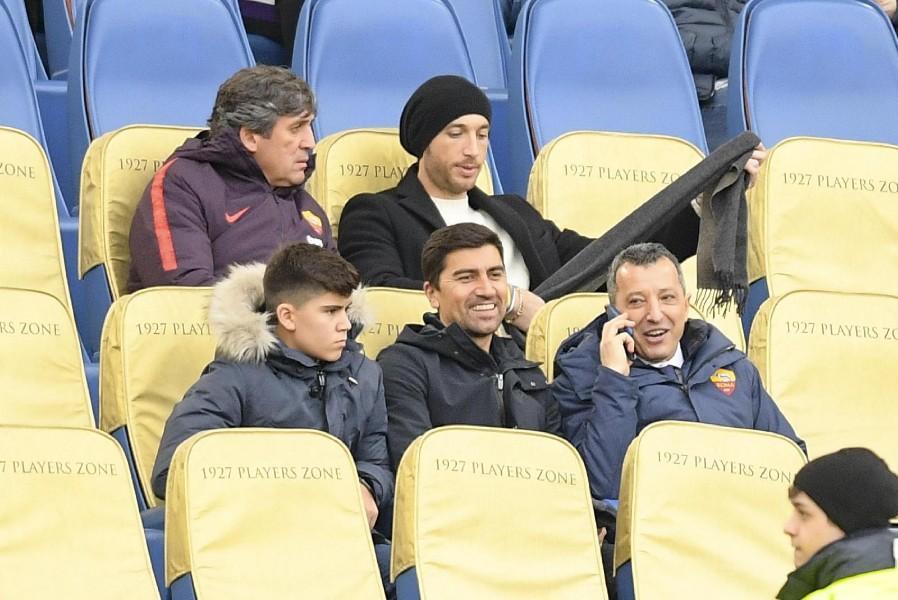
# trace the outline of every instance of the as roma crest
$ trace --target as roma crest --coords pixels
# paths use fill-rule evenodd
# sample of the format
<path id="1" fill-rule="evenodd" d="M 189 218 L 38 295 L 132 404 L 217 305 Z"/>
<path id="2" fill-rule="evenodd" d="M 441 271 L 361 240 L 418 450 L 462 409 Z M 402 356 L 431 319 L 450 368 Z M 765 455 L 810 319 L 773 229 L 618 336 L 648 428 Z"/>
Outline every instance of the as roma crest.
<path id="1" fill-rule="evenodd" d="M 734 371 L 727 369 L 722 368 L 718 369 L 711 375 L 710 380 L 718 389 L 728 397 L 732 395 L 736 387 L 736 377 Z"/>

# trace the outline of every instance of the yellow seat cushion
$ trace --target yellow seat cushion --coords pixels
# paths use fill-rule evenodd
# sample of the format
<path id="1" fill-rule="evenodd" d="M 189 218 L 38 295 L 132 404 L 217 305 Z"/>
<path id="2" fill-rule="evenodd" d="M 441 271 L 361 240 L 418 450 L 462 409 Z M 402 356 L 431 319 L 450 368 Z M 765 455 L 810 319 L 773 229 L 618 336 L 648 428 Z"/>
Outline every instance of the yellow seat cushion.
<path id="1" fill-rule="evenodd" d="M 0 426 L 0 588 L 0 599 L 37 599 L 64 598 L 74 600 L 159 600 L 126 461 L 119 444 L 105 433 L 92 429 Z"/>
<path id="2" fill-rule="evenodd" d="M 650 198 L 704 158 L 701 150 L 685 140 L 668 136 L 587 131 L 578 131 L 563 134 L 542 148 L 531 169 L 527 195 L 528 200 L 543 216 L 562 228 L 573 229 L 585 236 L 599 237 Z"/>
<path id="3" fill-rule="evenodd" d="M 0 391 L 0 423 L 30 425 L 92 427 L 94 422 L 83 366 L 82 355 L 72 314 L 60 300 L 48 293 L 32 290 L 0 288 Z"/>
<path id="4" fill-rule="evenodd" d="M 752 326 L 749 356 L 759 370 L 767 390 L 800 436 L 805 440 L 811 459 L 847 446 L 868 446 L 892 465 L 898 464 L 898 444 L 895 433 L 898 411 L 894 390 L 898 388 L 898 371 L 893 367 L 898 349 L 898 297 L 881 295 L 809 291 L 797 291 L 766 301 L 756 315 Z"/>
<path id="5" fill-rule="evenodd" d="M 101 340 L 100 391 L 100 426 L 110 433 L 125 425 L 133 454 L 136 471 L 148 506 L 155 506 L 157 502 L 150 485 L 152 469 L 165 423 L 172 410 L 214 356 L 214 341 L 206 318 L 211 288 L 162 287 L 146 289 L 120 298 L 112 306 L 105 321 Z"/>
<path id="6" fill-rule="evenodd" d="M 431 600 L 467 598 L 577 600 L 606 597 L 601 558 L 585 469 L 577 451 L 563 439 L 541 432 L 460 426 L 432 429 L 413 442 L 402 458 L 397 475 L 391 570 L 393 578 L 415 566 L 421 597 Z"/>
<path id="7" fill-rule="evenodd" d="M 0 271 L 0 286 L 43 291 L 56 298 L 70 310 L 71 304 L 65 274 L 52 176 L 47 158 L 40 144 L 25 132 L 0 126 L 0 185 L 5 203 L 9 208 L 0 221 L 0 246 L 3 252 L 3 267 Z"/>
<path id="8" fill-rule="evenodd" d="M 371 599 L 384 597 L 353 458 L 346 447 L 335 437 L 313 430 L 300 430 L 239 428 L 201 432 L 180 445 L 173 458 L 166 489 L 166 582 L 191 572 L 197 599 L 301 598 Z"/>
<path id="9" fill-rule="evenodd" d="M 773 598 L 793 566 L 791 548 L 787 537 L 780 532 L 791 508 L 787 493 L 795 473 L 807 462 L 796 443 L 777 434 L 694 423 L 663 421 L 646 426 L 628 448 L 623 467 L 615 549 L 615 566 L 631 561 L 636 598 L 725 598 L 729 600 Z"/>
<path id="10" fill-rule="evenodd" d="M 411 323 L 421 323 L 424 312 L 433 311 L 423 291 L 383 287 L 365 288 L 365 300 L 373 320 L 358 337 L 358 341 L 363 345 L 366 356 L 373 359 L 385 348 L 393 343 L 406 324 Z"/>
<path id="11" fill-rule="evenodd" d="M 898 156 L 898 147 L 884 144 L 816 138 L 799 137 L 784 140 L 771 149 L 749 202 L 749 273 L 751 280 L 766 276 L 770 296 L 781 296 L 793 290 L 807 289 L 898 294 L 898 246 L 893 242 L 898 236 L 898 179 L 892 175 Z"/>

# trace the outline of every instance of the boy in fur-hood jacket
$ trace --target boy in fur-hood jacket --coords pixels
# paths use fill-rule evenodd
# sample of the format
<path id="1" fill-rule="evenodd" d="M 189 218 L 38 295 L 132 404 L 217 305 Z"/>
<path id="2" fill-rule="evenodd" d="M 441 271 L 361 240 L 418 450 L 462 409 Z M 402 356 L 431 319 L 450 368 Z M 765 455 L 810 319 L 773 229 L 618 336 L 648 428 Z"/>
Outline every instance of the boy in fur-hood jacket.
<path id="1" fill-rule="evenodd" d="M 210 327 L 217 340 L 216 357 L 174 409 L 165 426 L 153 472 L 152 485 L 155 494 L 163 499 L 171 458 L 180 443 L 196 433 L 210 429 L 240 427 L 306 428 L 328 432 L 343 441 L 354 456 L 369 522 L 373 528 L 379 508 L 391 502 L 394 480 L 389 465 L 386 437 L 387 421 L 381 370 L 375 362 L 366 358 L 351 334 L 354 321 L 359 321 L 359 276 L 356 270 L 337 254 L 311 244 L 293 244 L 274 254 L 267 268 L 261 264 L 233 267 L 228 277 L 214 287 L 209 310 Z"/>

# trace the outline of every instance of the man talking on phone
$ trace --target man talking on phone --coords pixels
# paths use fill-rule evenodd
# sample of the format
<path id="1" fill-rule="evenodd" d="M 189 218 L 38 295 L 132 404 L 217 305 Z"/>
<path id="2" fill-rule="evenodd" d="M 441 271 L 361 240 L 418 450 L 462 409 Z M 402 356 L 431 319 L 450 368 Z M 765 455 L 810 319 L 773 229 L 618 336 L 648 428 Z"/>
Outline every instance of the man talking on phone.
<path id="1" fill-rule="evenodd" d="M 579 450 L 587 468 L 592 494 L 597 499 L 618 499 L 622 464 L 629 444 L 645 426 L 660 420 L 680 420 L 768 431 L 791 438 L 804 448 L 804 444 L 764 389 L 757 368 L 716 327 L 699 319 L 688 319 L 689 301 L 679 260 L 660 243 L 641 243 L 626 248 L 613 259 L 608 276 L 609 309 L 562 344 L 556 357 L 552 394 L 559 404 L 564 434 Z"/>

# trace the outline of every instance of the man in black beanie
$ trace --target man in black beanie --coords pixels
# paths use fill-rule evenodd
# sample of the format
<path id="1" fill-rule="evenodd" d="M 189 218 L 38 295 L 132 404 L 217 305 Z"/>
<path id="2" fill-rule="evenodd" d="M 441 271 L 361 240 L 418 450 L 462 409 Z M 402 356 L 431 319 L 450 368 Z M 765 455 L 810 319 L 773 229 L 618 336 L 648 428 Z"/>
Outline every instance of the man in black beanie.
<path id="1" fill-rule="evenodd" d="M 351 199 L 342 211 L 338 243 L 340 253 L 356 267 L 367 284 L 422 290 L 421 251 L 429 235 L 438 228 L 463 222 L 476 222 L 498 233 L 504 249 L 504 260 L 511 289 L 506 319 L 525 332 L 531 320 L 544 301 L 531 291 L 593 241 L 570 230 L 562 230 L 541 215 L 521 197 L 514 195 L 489 196 L 475 186 L 488 151 L 491 110 L 487 97 L 477 86 L 461 77 L 446 74 L 428 80 L 413 93 L 403 109 L 400 121 L 400 142 L 407 151 L 419 159 L 408 171 L 397 187 L 374 194 L 361 194 Z M 764 153 L 760 149 L 745 168 L 753 175 L 759 169 Z"/>
<path id="2" fill-rule="evenodd" d="M 803 598 L 816 600 L 898 598 L 898 569 L 895 564 L 898 553 L 898 536 L 889 529 L 889 520 L 898 514 L 898 478 L 881 458 L 866 448 L 846 448 L 811 461 L 796 474 L 789 496 L 794 509 L 784 528 L 794 549 L 794 559 L 796 567 L 777 596 L 778 600 L 795 600 Z"/>

